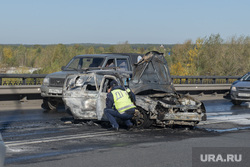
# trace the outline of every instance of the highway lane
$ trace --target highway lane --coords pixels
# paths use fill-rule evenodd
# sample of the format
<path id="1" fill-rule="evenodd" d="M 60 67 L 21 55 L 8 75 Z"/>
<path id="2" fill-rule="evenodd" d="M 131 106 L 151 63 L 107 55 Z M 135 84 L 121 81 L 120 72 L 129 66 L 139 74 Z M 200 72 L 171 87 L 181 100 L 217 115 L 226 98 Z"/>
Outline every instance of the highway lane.
<path id="1" fill-rule="evenodd" d="M 0 129 L 7 148 L 7 154 L 5 164 L 7 166 L 12 166 L 24 164 L 24 166 L 30 166 L 41 163 L 67 159 L 79 154 L 84 154 L 88 156 L 94 152 L 99 151 L 104 151 L 122 148 L 129 150 L 135 147 L 144 145 L 147 149 L 148 144 L 152 150 L 152 145 L 159 149 L 159 143 L 163 143 L 168 144 L 172 142 L 179 145 L 176 143 L 188 140 L 199 140 L 199 137 L 213 139 L 221 137 L 233 133 L 239 132 L 243 135 L 249 133 L 250 121 L 250 117 L 249 104 L 246 103 L 240 106 L 233 106 L 229 100 L 221 98 L 214 100 L 204 100 L 208 116 L 208 120 L 199 124 L 195 129 L 191 130 L 182 127 L 178 127 L 173 129 L 169 128 L 152 128 L 145 130 L 136 129 L 132 131 L 128 131 L 122 128 L 119 132 L 106 132 L 107 124 L 96 123 L 88 121 L 77 123 L 69 123 L 74 120 L 62 108 L 59 112 L 49 111 L 43 111 L 40 107 L 40 101 L 31 101 L 20 104 L 0 104 Z M 235 145 L 237 143 L 231 143 Z M 176 154 L 174 151 L 172 154 Z"/>

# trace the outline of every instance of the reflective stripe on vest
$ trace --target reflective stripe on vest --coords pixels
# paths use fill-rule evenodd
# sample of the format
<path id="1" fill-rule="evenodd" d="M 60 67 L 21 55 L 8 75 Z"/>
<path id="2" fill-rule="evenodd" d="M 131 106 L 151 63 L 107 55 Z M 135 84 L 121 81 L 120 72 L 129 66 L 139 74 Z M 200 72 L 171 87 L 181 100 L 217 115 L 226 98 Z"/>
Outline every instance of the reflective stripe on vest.
<path id="1" fill-rule="evenodd" d="M 118 111 L 118 112 L 122 114 L 123 113 L 127 110 L 132 108 L 136 108 L 136 106 L 134 105 L 129 97 L 128 93 L 125 91 L 118 89 L 116 89 L 110 92 L 112 93 L 114 100 L 115 106 Z"/>

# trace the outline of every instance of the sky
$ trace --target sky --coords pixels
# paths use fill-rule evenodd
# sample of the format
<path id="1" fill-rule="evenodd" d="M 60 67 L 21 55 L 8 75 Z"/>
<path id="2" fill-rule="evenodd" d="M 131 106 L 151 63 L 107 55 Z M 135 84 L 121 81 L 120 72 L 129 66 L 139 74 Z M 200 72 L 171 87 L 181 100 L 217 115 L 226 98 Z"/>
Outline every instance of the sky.
<path id="1" fill-rule="evenodd" d="M 0 44 L 57 44 L 90 43 L 117 44 L 127 42 L 131 44 L 172 44 L 183 43 L 188 40 L 194 41 L 198 38 L 208 37 L 213 34 L 220 34 L 223 39 L 226 40 L 234 36 L 238 37 L 243 36 L 250 36 L 250 0 L 0 0 Z"/>

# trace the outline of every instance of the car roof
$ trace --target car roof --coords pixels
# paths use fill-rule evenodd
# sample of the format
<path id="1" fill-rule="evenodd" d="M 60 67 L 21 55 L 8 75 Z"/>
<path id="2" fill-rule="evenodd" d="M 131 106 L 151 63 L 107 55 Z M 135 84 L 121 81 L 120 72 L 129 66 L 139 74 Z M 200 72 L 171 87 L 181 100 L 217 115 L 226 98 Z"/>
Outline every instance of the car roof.
<path id="1" fill-rule="evenodd" d="M 90 57 L 100 57 L 104 58 L 106 57 L 115 58 L 120 57 L 118 58 L 126 57 L 130 57 L 130 63 L 132 64 L 137 63 L 138 59 L 139 56 L 143 57 L 143 54 L 131 53 L 106 53 L 102 54 L 92 54 L 78 55 L 73 58 L 77 58 Z"/>
<path id="2" fill-rule="evenodd" d="M 130 56 L 137 56 L 141 54 L 129 53 L 108 53 L 104 54 L 90 54 L 78 55 L 74 57 L 113 57 L 122 56 L 120 57 L 125 56 L 127 56 L 125 57 Z"/>

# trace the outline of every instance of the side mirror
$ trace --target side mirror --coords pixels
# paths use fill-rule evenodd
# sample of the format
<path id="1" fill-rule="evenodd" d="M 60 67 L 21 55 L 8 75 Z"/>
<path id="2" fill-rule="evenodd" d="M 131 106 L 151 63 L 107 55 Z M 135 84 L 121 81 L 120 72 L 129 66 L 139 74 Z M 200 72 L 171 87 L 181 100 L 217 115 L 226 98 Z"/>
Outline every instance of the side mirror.
<path id="1" fill-rule="evenodd" d="M 61 68 L 62 72 L 64 70 L 66 66 L 62 66 Z"/>

